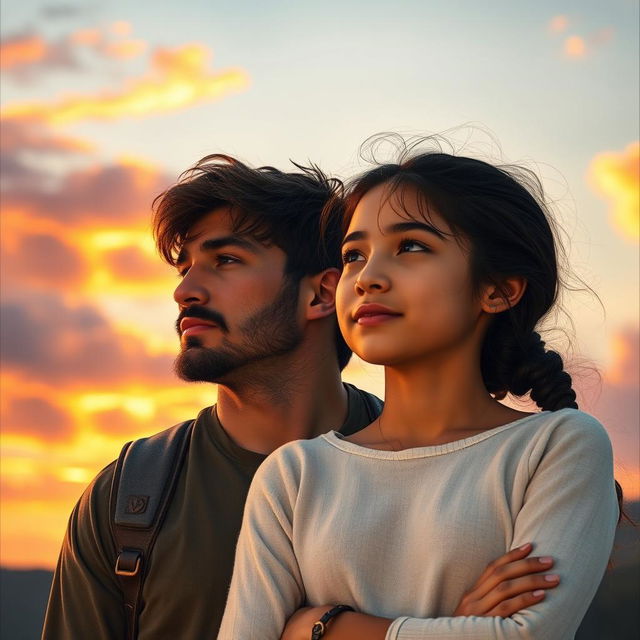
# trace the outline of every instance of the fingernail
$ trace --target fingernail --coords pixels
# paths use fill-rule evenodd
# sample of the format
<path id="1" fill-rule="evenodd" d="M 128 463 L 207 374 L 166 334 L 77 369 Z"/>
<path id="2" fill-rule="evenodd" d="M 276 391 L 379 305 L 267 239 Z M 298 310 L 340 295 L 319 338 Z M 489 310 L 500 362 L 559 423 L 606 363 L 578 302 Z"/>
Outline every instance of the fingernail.
<path id="1" fill-rule="evenodd" d="M 540 563 L 545 564 L 549 564 L 553 562 L 553 558 L 549 557 L 540 557 L 539 560 Z"/>
<path id="2" fill-rule="evenodd" d="M 550 574 L 544 576 L 545 581 L 550 582 L 556 582 L 559 580 L 559 576 L 554 574 Z"/>
<path id="3" fill-rule="evenodd" d="M 518 550 L 523 550 L 523 551 L 527 549 L 531 546 L 531 543 L 526 543 L 518 548 L 520 549 Z"/>
<path id="4" fill-rule="evenodd" d="M 537 590 L 531 593 L 535 597 L 539 597 L 544 595 L 545 591 L 543 590 Z"/>

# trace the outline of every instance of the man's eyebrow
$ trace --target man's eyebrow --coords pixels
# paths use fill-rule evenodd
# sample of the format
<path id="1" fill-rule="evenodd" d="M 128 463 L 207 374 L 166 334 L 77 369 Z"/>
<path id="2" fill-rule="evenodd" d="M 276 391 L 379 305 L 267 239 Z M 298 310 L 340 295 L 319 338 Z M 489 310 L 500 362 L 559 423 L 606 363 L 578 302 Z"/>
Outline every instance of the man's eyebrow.
<path id="1" fill-rule="evenodd" d="M 222 236 L 224 237 L 207 239 L 202 242 L 199 247 L 200 251 L 207 252 L 212 252 L 224 247 L 234 246 L 251 252 L 257 255 L 258 251 L 257 244 L 241 236 L 235 235 Z M 180 264 L 188 260 L 189 252 L 184 247 L 180 251 L 176 260 L 176 264 Z"/>
<path id="2" fill-rule="evenodd" d="M 397 223 L 389 226 L 384 229 L 384 233 L 400 233 L 415 230 L 421 230 L 433 234 L 442 240 L 446 240 L 446 235 L 441 231 L 432 225 L 425 222 L 411 221 Z M 361 231 L 354 231 L 343 238 L 343 244 L 353 241 L 365 239 L 368 235 L 367 232 Z"/>

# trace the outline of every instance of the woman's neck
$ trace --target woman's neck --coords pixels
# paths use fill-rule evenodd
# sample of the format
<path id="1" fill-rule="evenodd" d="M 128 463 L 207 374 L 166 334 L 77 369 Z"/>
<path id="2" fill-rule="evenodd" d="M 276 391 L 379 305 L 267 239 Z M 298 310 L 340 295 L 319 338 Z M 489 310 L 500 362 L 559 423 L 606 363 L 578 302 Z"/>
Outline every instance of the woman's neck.
<path id="1" fill-rule="evenodd" d="M 380 419 L 355 436 L 352 441 L 379 448 L 404 449 L 445 443 L 465 438 L 523 417 L 528 414 L 504 406 L 489 395 L 483 382 L 479 366 L 468 354 L 457 357 L 431 357 L 428 361 L 385 367 L 385 407 Z"/>

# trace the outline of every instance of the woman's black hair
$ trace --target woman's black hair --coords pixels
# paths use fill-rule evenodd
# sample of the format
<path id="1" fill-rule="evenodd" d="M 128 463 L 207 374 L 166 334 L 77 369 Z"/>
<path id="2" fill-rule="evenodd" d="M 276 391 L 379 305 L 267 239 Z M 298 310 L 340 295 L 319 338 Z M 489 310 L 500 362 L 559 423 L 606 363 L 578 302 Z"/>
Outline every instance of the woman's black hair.
<path id="1" fill-rule="evenodd" d="M 486 389 L 500 400 L 509 393 L 517 397 L 528 395 L 541 409 L 554 411 L 564 408 L 578 408 L 570 374 L 565 371 L 562 358 L 556 351 L 547 349 L 536 328 L 556 304 L 561 284 L 557 255 L 564 255 L 552 218 L 545 204 L 542 184 L 533 171 L 513 165 L 495 166 L 484 161 L 442 152 L 441 148 L 423 153 L 415 152 L 416 144 L 402 144 L 396 162 L 378 165 L 353 180 L 346 190 L 344 211 L 342 219 L 343 233 L 347 230 L 357 204 L 366 193 L 379 185 L 387 185 L 387 199 L 395 194 L 402 205 L 405 187 L 417 192 L 421 215 L 435 226 L 428 212 L 435 211 L 446 223 L 451 231 L 439 230 L 469 245 L 472 286 L 476 294 L 483 285 L 491 283 L 499 288 L 506 278 L 516 276 L 526 278 L 527 286 L 519 303 L 494 316 L 484 339 L 481 355 L 481 372 Z M 368 143 L 377 146 L 384 137 L 375 137 Z M 616 491 L 621 502 L 621 486 L 616 482 Z M 332 213 L 327 209 L 323 221 L 324 225 Z M 402 206 L 399 214 L 408 216 L 406 207 Z"/>

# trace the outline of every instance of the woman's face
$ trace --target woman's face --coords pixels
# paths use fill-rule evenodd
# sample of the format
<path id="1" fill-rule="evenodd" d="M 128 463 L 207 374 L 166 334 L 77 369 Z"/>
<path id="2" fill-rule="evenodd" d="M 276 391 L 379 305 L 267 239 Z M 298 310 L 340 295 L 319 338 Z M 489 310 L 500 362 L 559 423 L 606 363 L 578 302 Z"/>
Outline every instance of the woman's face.
<path id="1" fill-rule="evenodd" d="M 337 310 L 340 327 L 348 344 L 359 357 L 370 363 L 398 366 L 449 353 L 469 345 L 469 340 L 481 341 L 480 319 L 482 314 L 480 302 L 472 293 L 468 249 L 454 237 L 444 220 L 434 212 L 430 212 L 428 219 L 421 215 L 416 191 L 409 186 L 389 197 L 386 185 L 379 185 L 364 195 L 356 208 L 343 243 L 344 270 L 337 288 Z"/>

